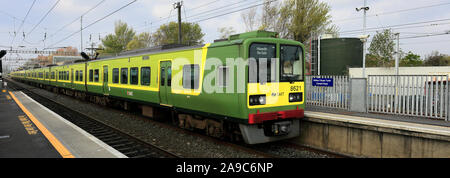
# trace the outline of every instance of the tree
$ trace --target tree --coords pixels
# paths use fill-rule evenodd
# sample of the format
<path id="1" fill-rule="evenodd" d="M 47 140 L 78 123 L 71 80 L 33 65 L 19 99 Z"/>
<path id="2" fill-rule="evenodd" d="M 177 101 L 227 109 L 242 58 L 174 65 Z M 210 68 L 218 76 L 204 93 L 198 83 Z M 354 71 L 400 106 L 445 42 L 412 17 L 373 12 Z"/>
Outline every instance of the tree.
<path id="1" fill-rule="evenodd" d="M 254 30 L 257 25 L 257 21 L 256 16 L 257 12 L 257 8 L 252 8 L 247 11 L 248 12 L 243 12 L 241 15 L 241 17 L 245 25 L 246 29 L 247 32 L 252 31 Z"/>
<path id="2" fill-rule="evenodd" d="M 419 55 L 413 54 L 410 50 L 407 55 L 403 58 L 401 60 L 399 65 L 402 67 L 406 67 L 421 66 L 423 65 L 423 61 L 421 60 Z"/>
<path id="3" fill-rule="evenodd" d="M 159 28 L 152 36 L 154 43 L 154 45 L 158 46 L 160 45 L 173 44 L 178 43 L 178 23 L 174 22 L 170 22 L 168 25 L 166 24 L 160 26 Z M 204 42 L 203 38 L 205 34 L 202 33 L 202 29 L 201 28 L 198 24 L 194 23 L 182 22 L 182 44 L 191 46 L 192 45 L 196 45 L 201 44 Z"/>
<path id="4" fill-rule="evenodd" d="M 443 54 L 441 54 L 437 51 L 433 51 L 426 59 L 424 62 L 425 66 L 450 66 L 450 57 Z"/>
<path id="5" fill-rule="evenodd" d="M 390 61 L 393 59 L 394 51 L 395 53 L 394 47 L 395 45 L 394 40 L 394 36 L 391 30 L 390 29 L 386 29 L 381 32 L 377 32 L 377 33 L 373 38 L 369 48 L 369 54 L 376 58 L 376 59 L 378 66 L 387 67 L 392 66 L 392 62 Z"/>
<path id="6" fill-rule="evenodd" d="M 218 28 L 218 32 L 220 33 L 220 37 L 218 38 L 223 39 L 228 38 L 229 36 L 235 33 L 236 33 L 236 32 L 233 27 L 221 27 L 223 28 Z"/>
<path id="7" fill-rule="evenodd" d="M 102 43 L 104 48 L 105 49 L 101 51 L 104 53 L 111 53 L 116 54 L 121 52 L 128 48 L 127 47 L 127 46 L 130 41 L 132 41 L 135 35 L 135 31 L 125 23 L 121 21 L 117 21 L 115 24 L 115 32 L 116 33 L 107 35 L 106 37 L 102 39 Z"/>
<path id="8" fill-rule="evenodd" d="M 320 33 L 328 33 L 337 34 L 339 30 L 338 30 L 337 26 L 331 24 L 331 17 L 329 14 L 331 10 L 330 6 L 327 3 L 319 2 L 319 0 L 286 0 L 281 3 L 274 2 L 270 0 L 265 0 L 265 3 L 263 7 L 262 14 L 260 17 L 259 24 L 253 21 L 256 17 L 256 10 L 251 10 L 245 13 L 241 14 L 242 17 L 246 26 L 247 31 L 252 30 L 254 25 L 259 25 L 259 30 L 266 30 L 278 32 L 281 38 L 293 39 L 297 41 L 304 42 L 311 36 L 311 32 Z"/>
<path id="9" fill-rule="evenodd" d="M 146 32 L 144 32 L 138 35 L 139 36 L 134 36 L 132 40 L 127 44 L 127 50 L 133 50 L 137 49 L 148 48 L 151 46 L 152 40 L 150 33 Z"/>
<path id="10" fill-rule="evenodd" d="M 331 23 L 331 17 L 328 13 L 332 10 L 329 5 L 318 0 L 286 0 L 283 6 L 281 13 L 283 14 L 281 19 L 278 21 L 287 21 L 289 25 L 288 27 L 289 33 L 288 31 L 287 36 L 297 41 L 303 42 L 307 40 L 312 32 L 316 32 L 320 33 L 325 32 L 328 27 Z"/>
<path id="11" fill-rule="evenodd" d="M 264 4 L 262 8 L 261 23 L 259 27 L 259 30 L 274 31 L 280 30 L 281 29 L 277 29 L 277 20 L 279 17 L 279 4 L 280 3 L 269 0 L 265 0 Z"/>

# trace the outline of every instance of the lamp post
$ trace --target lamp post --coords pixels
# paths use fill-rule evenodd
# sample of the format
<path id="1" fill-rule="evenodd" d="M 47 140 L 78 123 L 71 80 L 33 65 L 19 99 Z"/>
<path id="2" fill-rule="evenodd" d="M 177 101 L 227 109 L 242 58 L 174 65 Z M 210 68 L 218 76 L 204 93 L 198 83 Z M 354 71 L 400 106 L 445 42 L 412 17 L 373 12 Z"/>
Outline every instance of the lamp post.
<path id="1" fill-rule="evenodd" d="M 364 0 L 364 7 L 358 8 L 356 8 L 356 12 L 357 10 L 358 12 L 362 10 L 364 10 L 363 13 L 364 11 L 363 26 L 363 36 L 367 35 L 366 34 L 366 12 L 370 9 L 367 5 L 367 0 Z M 366 44 L 367 40 L 366 38 L 363 42 L 363 70 L 362 74 L 363 72 L 363 77 L 366 78 L 365 76 L 366 70 L 365 72 L 366 68 L 365 66 L 366 60 Z"/>

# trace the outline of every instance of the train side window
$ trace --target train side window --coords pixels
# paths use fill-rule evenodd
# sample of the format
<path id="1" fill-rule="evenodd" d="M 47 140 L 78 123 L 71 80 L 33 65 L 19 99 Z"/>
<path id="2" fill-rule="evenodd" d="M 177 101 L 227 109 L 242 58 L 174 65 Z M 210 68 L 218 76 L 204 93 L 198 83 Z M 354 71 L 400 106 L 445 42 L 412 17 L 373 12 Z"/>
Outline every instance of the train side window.
<path id="1" fill-rule="evenodd" d="M 224 87 L 228 86 L 229 79 L 228 74 L 229 76 L 229 67 L 227 66 L 219 66 L 218 71 L 217 69 L 218 73 L 217 81 L 216 85 L 220 87 Z"/>
<path id="2" fill-rule="evenodd" d="M 91 68 L 89 71 L 89 82 L 93 82 L 93 71 Z"/>
<path id="3" fill-rule="evenodd" d="M 83 72 L 84 71 L 80 70 L 80 80 L 82 83 L 83 79 Z"/>
<path id="4" fill-rule="evenodd" d="M 75 81 L 79 81 L 79 72 L 80 71 L 76 70 L 76 76 L 75 74 L 76 78 L 75 76 Z"/>
<path id="5" fill-rule="evenodd" d="M 159 85 L 164 86 L 165 86 L 165 68 L 163 67 L 161 67 L 161 70 L 160 75 L 161 75 L 160 79 L 161 81 L 160 80 L 161 84 Z"/>
<path id="6" fill-rule="evenodd" d="M 134 85 L 138 85 L 139 81 L 139 70 L 136 66 L 135 68 L 130 68 L 130 84 Z"/>
<path id="7" fill-rule="evenodd" d="M 55 74 L 55 72 L 52 72 L 51 75 L 51 79 L 56 79 Z"/>
<path id="8" fill-rule="evenodd" d="M 119 69 L 118 68 L 114 68 L 113 71 L 113 83 L 119 83 Z"/>
<path id="9" fill-rule="evenodd" d="M 188 89 L 198 89 L 199 87 L 199 65 L 197 64 L 194 64 L 190 65 L 184 65 L 183 68 L 183 81 L 182 79 L 183 84 L 183 88 Z"/>
<path id="10" fill-rule="evenodd" d="M 167 76 L 168 80 L 167 78 L 167 84 L 168 82 L 167 86 L 171 86 L 172 74 L 171 66 L 170 66 L 168 67 L 167 68 L 167 72 L 168 78 Z"/>
<path id="11" fill-rule="evenodd" d="M 99 82 L 99 69 L 95 69 L 94 72 L 94 82 Z"/>
<path id="12" fill-rule="evenodd" d="M 128 84 L 128 68 L 121 68 L 121 84 Z"/>
<path id="13" fill-rule="evenodd" d="M 66 80 L 69 80 L 69 71 L 66 71 Z"/>
<path id="14" fill-rule="evenodd" d="M 151 71 L 150 67 L 142 67 L 141 70 L 141 85 L 149 86 L 150 84 L 151 75 Z"/>

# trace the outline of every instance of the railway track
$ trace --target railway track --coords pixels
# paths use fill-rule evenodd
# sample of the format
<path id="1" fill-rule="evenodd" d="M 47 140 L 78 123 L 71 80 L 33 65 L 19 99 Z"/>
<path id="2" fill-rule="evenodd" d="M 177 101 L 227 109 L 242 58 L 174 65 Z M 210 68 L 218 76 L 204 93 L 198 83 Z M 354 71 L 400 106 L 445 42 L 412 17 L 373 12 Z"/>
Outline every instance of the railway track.
<path id="1" fill-rule="evenodd" d="M 39 95 L 33 92 L 32 89 L 25 88 L 18 85 L 13 82 L 9 82 L 8 85 L 9 88 L 17 91 L 21 91 L 67 120 L 84 130 L 118 151 L 130 158 L 179 158 L 183 155 L 179 155 L 153 144 L 143 141 L 116 128 L 110 126 L 82 113 L 72 109 L 50 99 Z"/>
<path id="2" fill-rule="evenodd" d="M 50 109 L 99 139 L 129 157 L 134 158 L 144 158 L 148 157 L 167 158 L 172 158 L 183 157 L 182 155 L 174 153 L 151 143 L 138 138 L 140 136 L 134 136 L 111 126 L 81 112 L 64 106 L 56 101 L 33 92 L 33 90 L 41 90 L 43 89 L 32 87 L 28 88 L 19 86 L 14 81 L 10 81 L 8 86 L 13 87 L 23 92 Z M 145 118 L 138 113 L 126 113 L 145 119 L 145 121 L 150 122 L 155 125 L 172 130 L 176 132 L 200 138 L 219 145 L 223 145 L 239 151 L 255 155 L 261 158 L 290 158 L 291 156 L 285 153 L 280 153 L 276 150 L 282 147 L 290 150 L 294 150 L 311 152 L 322 155 L 326 155 L 325 157 L 339 158 L 344 156 L 322 151 L 307 147 L 301 146 L 286 142 L 278 142 L 267 144 L 263 144 L 266 146 L 249 146 L 242 143 L 235 143 L 226 141 L 199 133 L 179 128 L 171 124 L 157 121 L 151 119 Z M 118 110 L 111 108 L 106 108 L 109 110 Z"/>

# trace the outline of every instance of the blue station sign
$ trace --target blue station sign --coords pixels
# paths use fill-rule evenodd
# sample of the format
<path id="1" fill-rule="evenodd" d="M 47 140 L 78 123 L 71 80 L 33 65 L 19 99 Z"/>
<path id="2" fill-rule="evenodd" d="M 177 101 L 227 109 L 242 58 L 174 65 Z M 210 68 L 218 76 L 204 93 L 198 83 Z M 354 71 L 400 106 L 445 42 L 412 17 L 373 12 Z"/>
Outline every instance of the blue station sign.
<path id="1" fill-rule="evenodd" d="M 312 81 L 312 85 L 315 86 L 331 87 L 333 87 L 334 82 L 333 78 L 313 78 Z"/>

